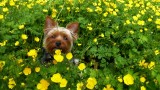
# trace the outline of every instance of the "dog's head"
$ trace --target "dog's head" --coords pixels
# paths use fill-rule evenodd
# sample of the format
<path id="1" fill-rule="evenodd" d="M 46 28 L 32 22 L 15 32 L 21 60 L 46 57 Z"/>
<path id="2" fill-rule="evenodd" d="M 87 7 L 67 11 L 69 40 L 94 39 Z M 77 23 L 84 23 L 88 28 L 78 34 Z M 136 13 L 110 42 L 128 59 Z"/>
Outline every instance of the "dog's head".
<path id="1" fill-rule="evenodd" d="M 66 27 L 66 28 L 58 26 L 58 23 L 55 21 L 50 18 L 52 17 L 47 16 L 46 19 L 44 29 L 44 39 L 43 43 L 44 47 L 47 51 L 47 52 L 52 53 L 57 49 L 61 49 L 62 51 L 62 53 L 66 53 L 71 51 L 73 45 L 73 41 L 77 39 L 78 35 L 76 34 L 78 34 L 78 30 L 79 24 L 78 22 L 69 23 Z"/>

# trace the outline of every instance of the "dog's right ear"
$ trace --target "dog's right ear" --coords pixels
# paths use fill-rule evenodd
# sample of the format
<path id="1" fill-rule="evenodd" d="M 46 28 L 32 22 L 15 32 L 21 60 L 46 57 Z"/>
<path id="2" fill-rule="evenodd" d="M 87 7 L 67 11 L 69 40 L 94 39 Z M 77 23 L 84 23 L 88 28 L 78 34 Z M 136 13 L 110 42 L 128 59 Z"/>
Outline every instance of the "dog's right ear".
<path id="1" fill-rule="evenodd" d="M 47 16 L 45 22 L 44 30 L 44 34 L 46 34 L 53 28 L 58 26 L 58 23 L 55 21 L 49 16 Z"/>

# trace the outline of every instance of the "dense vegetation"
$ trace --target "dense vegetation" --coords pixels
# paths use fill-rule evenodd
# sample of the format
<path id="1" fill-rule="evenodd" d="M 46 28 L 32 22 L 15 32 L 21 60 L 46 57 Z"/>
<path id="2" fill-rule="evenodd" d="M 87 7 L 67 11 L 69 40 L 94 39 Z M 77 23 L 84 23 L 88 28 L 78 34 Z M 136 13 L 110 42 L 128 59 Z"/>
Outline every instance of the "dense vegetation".
<path id="1" fill-rule="evenodd" d="M 160 89 L 160 13 L 160 0 L 1 0 L 0 3 L 0 89 L 29 90 L 34 90 L 38 89 L 43 90 L 76 90 L 85 90 L 89 89 L 100 90 L 147 90 L 155 90 Z M 70 22 L 77 21 L 80 23 L 79 34 L 79 38 L 74 44 L 72 52 L 64 55 L 59 51 L 57 51 L 57 56 L 54 61 L 43 66 L 40 62 L 42 54 L 41 50 L 43 39 L 43 30 L 45 18 L 48 14 L 49 15 L 60 24 L 58 25 L 65 27 Z M 72 64 L 70 58 L 78 58 L 80 61 L 78 65 Z"/>

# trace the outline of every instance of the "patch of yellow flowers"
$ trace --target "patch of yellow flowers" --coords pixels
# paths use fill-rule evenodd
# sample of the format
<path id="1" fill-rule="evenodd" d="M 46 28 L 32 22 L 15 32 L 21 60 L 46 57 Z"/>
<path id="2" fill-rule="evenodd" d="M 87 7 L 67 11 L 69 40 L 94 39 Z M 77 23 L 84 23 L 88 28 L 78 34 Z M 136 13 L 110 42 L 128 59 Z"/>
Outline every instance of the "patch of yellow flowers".
<path id="1" fill-rule="evenodd" d="M 66 87 L 67 86 L 67 82 L 68 82 L 64 77 L 63 79 L 60 73 L 55 73 L 57 74 L 53 74 L 52 78 L 51 76 L 51 81 L 55 83 L 57 83 L 61 86 L 59 87 Z"/>
<path id="2" fill-rule="evenodd" d="M 41 78 L 40 83 L 37 84 L 37 89 L 40 90 L 47 90 L 49 85 L 51 84 L 47 81 L 48 80 L 42 79 Z"/>

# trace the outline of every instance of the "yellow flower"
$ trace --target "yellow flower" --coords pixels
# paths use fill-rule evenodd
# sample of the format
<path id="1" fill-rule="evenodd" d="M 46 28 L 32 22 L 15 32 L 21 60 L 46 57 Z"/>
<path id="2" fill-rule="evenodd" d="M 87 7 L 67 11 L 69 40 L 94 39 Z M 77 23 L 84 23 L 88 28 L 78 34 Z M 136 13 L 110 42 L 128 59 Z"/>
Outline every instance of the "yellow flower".
<path id="1" fill-rule="evenodd" d="M 42 79 L 41 78 L 40 83 L 37 84 L 37 89 L 40 90 L 48 90 L 48 86 L 51 84 L 46 81 L 48 80 Z"/>
<path id="2" fill-rule="evenodd" d="M 4 75 L 3 80 L 6 80 L 8 77 L 9 76 L 5 76 Z"/>
<path id="3" fill-rule="evenodd" d="M 123 80 L 121 76 L 119 76 L 118 79 L 119 82 L 123 82 Z"/>
<path id="4" fill-rule="evenodd" d="M 105 85 L 107 86 L 102 89 L 104 90 L 114 90 L 114 87 L 113 89 L 109 83 L 108 85 Z"/>
<path id="5" fill-rule="evenodd" d="M 62 78 L 60 73 L 58 73 L 54 74 L 51 78 L 51 81 L 56 83 L 60 83 L 62 79 Z"/>
<path id="6" fill-rule="evenodd" d="M 52 18 L 55 18 L 57 14 L 57 10 L 56 9 L 52 9 Z"/>
<path id="7" fill-rule="evenodd" d="M 0 46 L 5 46 L 7 42 L 7 40 L 4 40 L 1 44 L 0 42 Z"/>
<path id="8" fill-rule="evenodd" d="M 146 61 L 146 64 L 145 62 L 143 66 L 146 68 L 148 67 L 148 63 Z"/>
<path id="9" fill-rule="evenodd" d="M 71 60 L 73 56 L 72 53 L 71 54 L 70 52 L 66 54 L 66 58 L 69 60 Z"/>
<path id="10" fill-rule="evenodd" d="M 156 19 L 155 23 L 158 25 L 160 25 L 160 19 Z"/>
<path id="11" fill-rule="evenodd" d="M 53 56 L 57 63 L 58 62 L 62 62 L 64 58 L 61 54 L 61 50 L 57 49 L 55 52 L 55 54 Z"/>
<path id="12" fill-rule="evenodd" d="M 126 24 L 130 24 L 131 23 L 130 20 L 126 20 Z"/>
<path id="13" fill-rule="evenodd" d="M 19 41 L 16 41 L 15 44 L 15 46 L 19 46 Z"/>
<path id="14" fill-rule="evenodd" d="M 69 7 L 67 7 L 68 12 L 72 11 L 71 10 L 71 8 Z"/>
<path id="15" fill-rule="evenodd" d="M 40 67 L 36 67 L 35 70 L 35 72 L 40 72 Z"/>
<path id="16" fill-rule="evenodd" d="M 45 5 L 47 1 L 48 0 L 36 0 L 36 3 L 41 5 Z"/>
<path id="17" fill-rule="evenodd" d="M 25 34 L 22 34 L 21 37 L 24 41 L 25 40 L 29 37 Z"/>
<path id="18" fill-rule="evenodd" d="M 144 28 L 144 31 L 148 31 L 148 28 Z"/>
<path id="19" fill-rule="evenodd" d="M 105 18 L 108 14 L 108 12 L 105 12 L 103 15 Z"/>
<path id="20" fill-rule="evenodd" d="M 62 79 L 60 82 L 60 87 L 66 87 L 68 81 L 66 79 Z"/>
<path id="21" fill-rule="evenodd" d="M 86 27 L 88 28 L 88 30 L 92 31 L 93 28 L 90 26 Z"/>
<path id="22" fill-rule="evenodd" d="M 158 50 L 153 51 L 155 52 L 155 56 L 156 55 L 160 54 L 160 51 Z"/>
<path id="23" fill-rule="evenodd" d="M 26 67 L 23 71 L 24 74 L 27 75 L 31 74 L 31 68 Z"/>
<path id="24" fill-rule="evenodd" d="M 97 42 L 97 38 L 94 38 L 93 42 L 94 40 L 95 44 Z"/>
<path id="25" fill-rule="evenodd" d="M 23 62 L 23 59 L 20 59 L 17 61 L 19 65 L 21 63 Z"/>
<path id="26" fill-rule="evenodd" d="M 15 6 L 15 2 L 12 0 L 10 0 L 9 4 L 11 5 L 9 6 Z"/>
<path id="27" fill-rule="evenodd" d="M 130 85 L 134 84 L 134 77 L 133 79 L 132 75 L 128 74 L 123 77 L 124 82 L 126 85 Z"/>
<path id="28" fill-rule="evenodd" d="M 86 67 L 84 63 L 80 63 L 82 64 L 79 64 L 78 69 L 82 71 L 82 69 L 83 71 Z"/>
<path id="29" fill-rule="evenodd" d="M 135 7 L 140 7 L 140 4 L 138 3 L 136 3 Z"/>
<path id="30" fill-rule="evenodd" d="M 137 16 L 133 16 L 133 18 L 136 22 L 138 19 L 138 17 Z"/>
<path id="31" fill-rule="evenodd" d="M 8 12 L 8 8 L 3 8 L 3 12 Z"/>
<path id="32" fill-rule="evenodd" d="M 86 87 L 89 89 L 93 89 L 97 83 L 97 82 L 95 78 L 91 78 L 91 77 L 87 79 L 87 83 Z"/>
<path id="33" fill-rule="evenodd" d="M 95 6 L 97 6 L 97 3 L 95 2 L 92 4 Z"/>
<path id="34" fill-rule="evenodd" d="M 158 10 L 156 13 L 157 16 L 160 16 L 160 12 Z"/>
<path id="35" fill-rule="evenodd" d="M 145 77 L 140 77 L 140 82 L 144 83 L 146 81 Z"/>
<path id="36" fill-rule="evenodd" d="M 151 22 L 153 20 L 150 18 L 148 18 L 148 21 Z"/>
<path id="37" fill-rule="evenodd" d="M 83 84 L 84 83 L 81 82 L 77 83 L 77 90 L 82 90 Z"/>
<path id="38" fill-rule="evenodd" d="M 93 12 L 93 9 L 89 8 L 87 8 L 87 12 Z"/>
<path id="39" fill-rule="evenodd" d="M 80 46 L 83 44 L 79 43 L 76 45 Z"/>
<path id="40" fill-rule="evenodd" d="M 150 70 L 154 68 L 155 66 L 155 62 L 151 61 L 148 66 L 148 67 Z"/>
<path id="41" fill-rule="evenodd" d="M 160 29 L 160 25 L 157 25 L 157 29 Z"/>
<path id="42" fill-rule="evenodd" d="M 113 12 L 113 9 L 112 8 L 108 8 L 107 11 L 111 13 Z"/>
<path id="43" fill-rule="evenodd" d="M 20 29 L 24 29 L 24 25 L 19 25 L 18 28 Z"/>
<path id="44" fill-rule="evenodd" d="M 4 16 L 0 14 L 0 20 L 4 18 Z"/>
<path id="45" fill-rule="evenodd" d="M 145 62 L 145 60 L 141 60 L 139 63 L 139 66 L 144 66 Z"/>
<path id="46" fill-rule="evenodd" d="M 150 6 L 151 4 L 151 2 L 147 2 L 147 4 L 145 5 Z"/>
<path id="47" fill-rule="evenodd" d="M 22 81 L 21 86 L 25 86 L 25 82 L 24 84 Z"/>
<path id="48" fill-rule="evenodd" d="M 141 14 L 137 14 L 137 18 L 140 18 L 141 16 Z"/>
<path id="49" fill-rule="evenodd" d="M 142 60 L 139 62 L 139 66 L 144 66 L 146 69 L 148 67 L 148 63 L 146 62 L 144 61 L 146 60 Z"/>
<path id="50" fill-rule="evenodd" d="M 27 54 L 27 55 L 32 57 L 35 58 L 37 57 L 37 51 L 35 49 L 31 49 Z"/>
<path id="51" fill-rule="evenodd" d="M 115 11 L 113 11 L 113 15 L 117 16 L 117 12 Z"/>
<path id="52" fill-rule="evenodd" d="M 21 72 L 17 73 L 21 75 L 23 73 Z"/>
<path id="53" fill-rule="evenodd" d="M 55 54 L 61 55 L 59 54 L 61 54 L 61 50 L 60 49 L 56 49 L 58 50 L 55 50 Z"/>
<path id="54" fill-rule="evenodd" d="M 43 9 L 43 12 L 48 12 L 48 10 L 47 9 Z"/>
<path id="55" fill-rule="evenodd" d="M 8 83 L 8 87 L 11 89 L 13 89 L 13 88 L 16 84 L 13 78 L 10 78 Z"/>
<path id="56" fill-rule="evenodd" d="M 102 12 L 102 8 L 98 6 L 97 6 L 95 10 L 97 13 L 101 14 Z"/>
<path id="57" fill-rule="evenodd" d="M 92 23 L 88 23 L 88 26 L 92 26 Z"/>
<path id="58" fill-rule="evenodd" d="M 142 20 L 138 20 L 137 24 L 138 22 L 138 25 L 140 25 L 142 26 L 146 23 Z"/>
<path id="59" fill-rule="evenodd" d="M 2 1 L 1 3 L 0 1 L 0 6 L 5 6 L 7 4 L 5 3 L 9 1 Z"/>
<path id="60" fill-rule="evenodd" d="M 55 54 L 54 57 L 54 59 L 58 62 L 62 62 L 64 58 L 62 55 Z"/>
<path id="61" fill-rule="evenodd" d="M 36 37 L 33 39 L 37 42 L 39 42 L 39 38 L 37 37 Z"/>
<path id="62" fill-rule="evenodd" d="M 101 37 L 102 37 L 103 39 L 104 35 L 102 32 L 100 36 Z"/>
<path id="63" fill-rule="evenodd" d="M 33 5 L 31 4 L 27 4 L 27 6 L 30 10 L 31 9 Z"/>
<path id="64" fill-rule="evenodd" d="M 134 31 L 132 30 L 129 31 L 130 34 L 134 34 Z"/>
<path id="65" fill-rule="evenodd" d="M 2 70 L 5 65 L 5 61 L 0 61 L 0 72 Z"/>
<path id="66" fill-rule="evenodd" d="M 140 90 L 146 90 L 146 89 L 143 85 L 142 87 L 141 85 Z"/>
<path id="67" fill-rule="evenodd" d="M 140 32 L 143 32 L 142 28 L 141 30 L 140 28 Z"/>
<path id="68" fill-rule="evenodd" d="M 144 10 L 141 10 L 141 14 L 144 15 L 146 12 L 145 8 Z"/>

